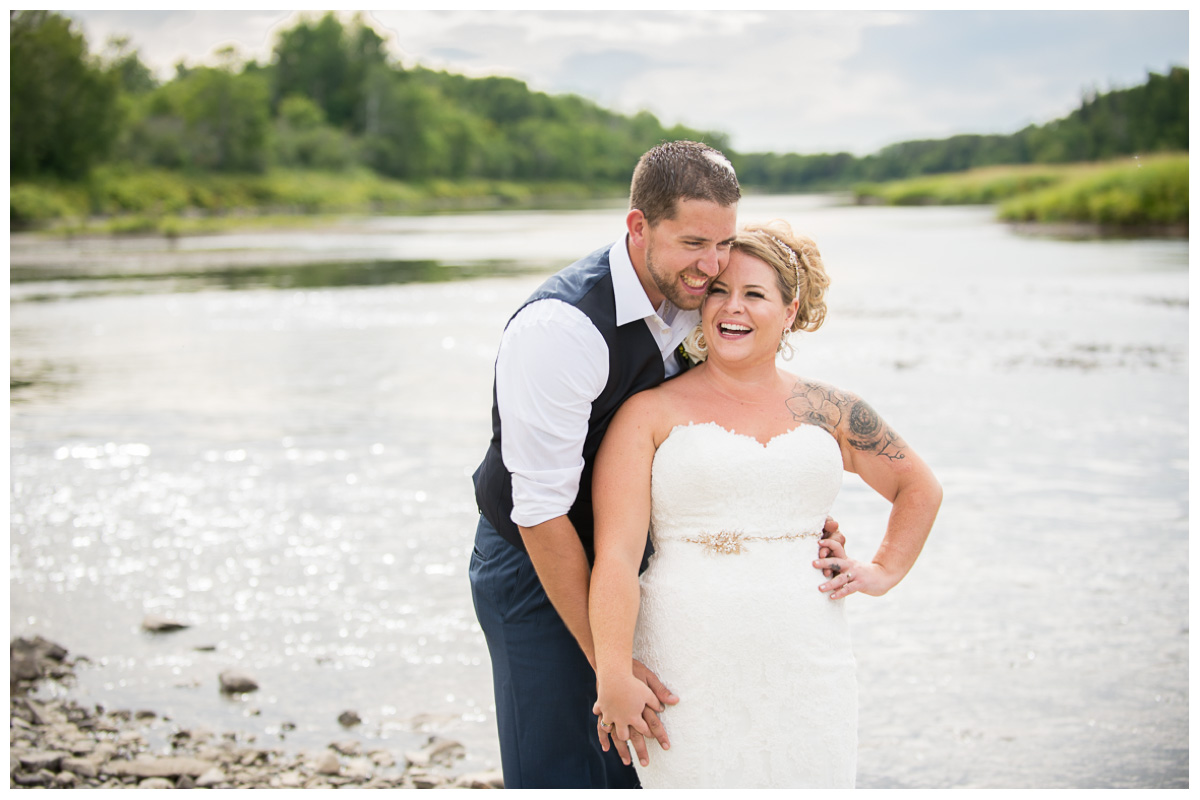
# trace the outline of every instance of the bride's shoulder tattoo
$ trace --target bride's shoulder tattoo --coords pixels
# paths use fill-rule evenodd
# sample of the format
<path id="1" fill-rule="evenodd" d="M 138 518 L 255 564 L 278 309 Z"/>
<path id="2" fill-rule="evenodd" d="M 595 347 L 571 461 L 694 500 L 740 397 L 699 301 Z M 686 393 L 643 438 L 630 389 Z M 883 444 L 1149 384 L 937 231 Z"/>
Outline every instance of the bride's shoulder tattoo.
<path id="1" fill-rule="evenodd" d="M 873 408 L 858 396 L 822 383 L 800 379 L 793 387 L 792 393 L 786 404 L 796 421 L 819 426 L 835 436 L 839 427 L 844 427 L 847 442 L 855 449 L 897 460 L 904 459 L 907 446 L 894 430 L 882 420 Z"/>

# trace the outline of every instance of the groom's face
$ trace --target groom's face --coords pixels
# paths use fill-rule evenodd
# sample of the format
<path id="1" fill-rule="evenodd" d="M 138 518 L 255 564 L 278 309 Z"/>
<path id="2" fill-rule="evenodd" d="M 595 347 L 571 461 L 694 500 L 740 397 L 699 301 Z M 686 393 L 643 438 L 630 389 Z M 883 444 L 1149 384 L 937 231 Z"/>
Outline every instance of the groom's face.
<path id="1" fill-rule="evenodd" d="M 660 292 L 676 306 L 683 309 L 696 309 L 701 305 L 712 280 L 727 265 L 731 244 L 736 234 L 736 206 L 723 206 L 711 201 L 679 198 L 676 202 L 674 218 L 660 220 L 648 230 L 645 253 L 647 269 Z"/>

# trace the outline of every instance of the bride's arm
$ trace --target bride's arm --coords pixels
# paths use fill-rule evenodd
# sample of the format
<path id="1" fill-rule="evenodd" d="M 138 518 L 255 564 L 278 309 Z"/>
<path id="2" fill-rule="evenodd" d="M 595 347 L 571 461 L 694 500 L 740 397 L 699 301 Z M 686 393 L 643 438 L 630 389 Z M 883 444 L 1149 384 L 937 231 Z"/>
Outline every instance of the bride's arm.
<path id="1" fill-rule="evenodd" d="M 616 725 L 609 729 L 625 764 L 630 762 L 624 742 L 632 737 L 642 764 L 649 763 L 643 738 L 631 734 L 654 735 L 643 716 L 647 708 L 660 712 L 663 706 L 645 682 L 634 674 L 632 646 L 640 599 L 638 572 L 644 552 L 650 516 L 650 474 L 655 448 L 653 432 L 653 403 L 640 394 L 623 405 L 611 423 L 596 457 L 593 479 L 593 504 L 595 520 L 595 560 L 590 583 L 589 610 L 596 661 L 598 700 L 594 709 L 602 722 Z"/>
<path id="2" fill-rule="evenodd" d="M 870 562 L 860 562 L 847 558 L 841 545 L 834 546 L 830 557 L 818 559 L 813 566 L 839 569 L 839 574 L 819 587 L 834 599 L 858 592 L 876 596 L 884 594 L 901 581 L 914 564 L 930 532 L 942 499 L 942 488 L 925 462 L 866 402 L 856 395 L 819 383 L 802 381 L 788 405 L 799 420 L 821 425 L 835 435 L 841 447 L 845 469 L 855 473 L 893 505 L 884 539 Z"/>

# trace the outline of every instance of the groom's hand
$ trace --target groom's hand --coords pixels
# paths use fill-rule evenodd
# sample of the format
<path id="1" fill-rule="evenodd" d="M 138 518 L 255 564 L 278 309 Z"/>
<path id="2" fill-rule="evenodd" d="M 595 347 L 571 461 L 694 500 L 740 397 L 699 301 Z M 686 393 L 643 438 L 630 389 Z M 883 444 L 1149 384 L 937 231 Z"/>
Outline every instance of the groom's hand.
<path id="1" fill-rule="evenodd" d="M 632 665 L 634 677 L 644 682 L 655 695 L 661 706 L 678 704 L 679 698 L 666 687 L 653 672 L 635 658 Z M 656 739 L 662 749 L 669 749 L 670 743 L 666 730 L 657 713 L 664 708 L 654 709 L 647 705 L 643 711 L 643 718 L 650 729 L 652 738 Z"/>
<path id="2" fill-rule="evenodd" d="M 839 523 L 831 517 L 827 516 L 821 537 L 822 541 L 818 556 L 820 558 L 826 558 L 835 555 L 829 547 L 825 546 L 825 540 L 832 540 L 838 543 L 844 548 L 846 541 L 844 535 L 839 532 Z M 830 569 L 826 569 L 822 571 L 826 578 L 830 578 L 834 576 L 834 572 Z"/>

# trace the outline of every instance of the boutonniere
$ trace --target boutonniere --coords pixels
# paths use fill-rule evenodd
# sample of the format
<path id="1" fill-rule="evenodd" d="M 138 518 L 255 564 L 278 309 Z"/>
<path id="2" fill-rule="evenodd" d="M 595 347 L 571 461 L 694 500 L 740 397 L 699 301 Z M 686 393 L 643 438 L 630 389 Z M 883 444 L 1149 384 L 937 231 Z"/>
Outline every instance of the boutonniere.
<path id="1" fill-rule="evenodd" d="M 697 325 L 685 338 L 677 349 L 678 355 L 688 368 L 704 362 L 707 358 L 707 344 L 700 325 Z"/>

